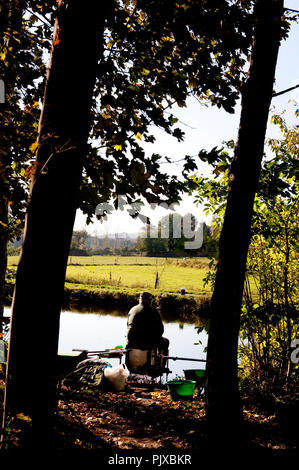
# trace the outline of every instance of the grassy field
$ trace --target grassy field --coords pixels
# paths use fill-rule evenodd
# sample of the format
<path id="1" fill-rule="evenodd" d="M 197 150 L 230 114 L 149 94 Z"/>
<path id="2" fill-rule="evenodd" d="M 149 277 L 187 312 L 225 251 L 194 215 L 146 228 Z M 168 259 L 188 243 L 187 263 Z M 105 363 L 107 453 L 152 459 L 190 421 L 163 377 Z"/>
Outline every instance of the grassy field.
<path id="1" fill-rule="evenodd" d="M 158 274 L 159 282 L 156 290 L 160 292 L 179 292 L 181 288 L 185 288 L 187 293 L 202 294 L 210 294 L 209 288 L 203 286 L 203 278 L 207 275 L 209 260 L 208 258 L 195 258 L 189 259 L 137 257 L 129 256 L 97 256 L 85 257 L 69 256 L 66 278 L 66 283 L 80 288 L 109 288 L 109 290 L 154 290 L 157 272 Z M 16 265 L 18 261 L 18 257 L 10 256 L 8 262 L 10 266 Z"/>
<path id="2" fill-rule="evenodd" d="M 196 267 L 207 268 L 210 261 L 208 258 L 201 257 L 195 258 L 175 258 L 153 257 L 129 256 L 70 256 L 68 260 L 68 265 L 116 265 L 139 265 L 160 266 L 169 265 L 173 266 L 190 267 Z"/>
<path id="3" fill-rule="evenodd" d="M 155 288 L 156 275 L 158 272 L 158 286 L 159 290 L 170 292 L 176 292 L 183 287 L 189 292 L 198 293 L 206 293 L 208 290 L 203 288 L 203 276 L 204 278 L 208 270 L 169 265 L 161 266 L 156 271 L 156 266 L 152 265 L 107 265 L 87 266 L 82 265 L 80 266 L 68 266 L 67 270 L 66 281 L 74 283 L 78 283 L 104 287 L 108 285 L 120 287 L 127 287 L 151 290 Z"/>
<path id="4" fill-rule="evenodd" d="M 65 286 L 70 289 L 96 293 L 101 291 L 114 296 L 120 294 L 137 295 L 143 290 L 148 290 L 156 295 L 171 293 L 175 294 L 180 292 L 181 288 L 185 288 L 186 293 L 210 297 L 212 293 L 209 285 L 205 287 L 203 280 L 208 273 L 210 260 L 206 258 L 153 258 L 137 256 L 70 256 L 68 262 Z M 15 271 L 18 260 L 18 256 L 9 256 L 8 261 L 11 271 Z M 258 295 L 253 278 L 250 278 L 250 284 L 253 295 Z M 159 282 L 155 290 L 156 273 L 158 273 Z M 47 263 L 47 258 L 44 254 L 45 267 Z"/>
<path id="5" fill-rule="evenodd" d="M 208 289 L 203 287 L 203 279 L 207 273 L 209 260 L 207 258 L 185 259 L 175 259 L 140 257 L 135 257 L 129 256 L 125 257 L 97 256 L 93 257 L 70 257 L 66 278 L 68 282 L 86 284 L 104 288 L 108 287 L 136 289 L 143 290 L 151 290 L 155 289 L 156 277 L 158 273 L 158 282 L 157 289 L 160 292 L 178 292 L 183 286 L 188 293 L 205 294 L 209 293 Z"/>
<path id="6" fill-rule="evenodd" d="M 69 257 L 66 278 L 66 286 L 75 289 L 82 289 L 92 291 L 97 291 L 101 289 L 113 292 L 137 293 L 141 290 L 148 290 L 156 294 L 165 293 L 179 293 L 181 288 L 185 288 L 187 293 L 201 295 L 211 295 L 210 286 L 204 286 L 203 280 L 206 276 L 209 270 L 209 264 L 210 260 L 207 258 L 156 258 L 135 256 L 88 256 L 84 257 L 74 256 Z M 18 260 L 18 256 L 10 256 L 7 263 L 12 267 L 17 265 Z M 256 290 L 253 280 L 249 279 L 253 294 Z M 159 281 L 155 290 L 155 285 L 157 273 Z M 44 259 L 45 265 L 47 260 L 45 254 Z"/>
<path id="7" fill-rule="evenodd" d="M 68 261 L 69 265 L 118 265 L 155 265 L 162 266 L 166 264 L 177 266 L 181 266 L 198 267 L 207 268 L 210 261 L 209 259 L 204 257 L 190 258 L 174 258 L 152 257 L 130 256 L 69 256 Z M 8 256 L 8 264 L 12 266 L 18 263 L 19 256 Z"/>

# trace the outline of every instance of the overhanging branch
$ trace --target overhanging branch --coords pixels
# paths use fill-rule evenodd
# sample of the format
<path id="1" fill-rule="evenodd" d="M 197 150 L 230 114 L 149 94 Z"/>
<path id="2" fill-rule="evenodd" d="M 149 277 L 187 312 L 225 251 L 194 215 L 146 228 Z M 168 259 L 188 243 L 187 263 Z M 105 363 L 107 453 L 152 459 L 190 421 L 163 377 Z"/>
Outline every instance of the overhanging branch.
<path id="1" fill-rule="evenodd" d="M 299 87 L 299 84 L 296 85 L 280 92 L 272 94 L 272 97 L 275 97 L 283 94 L 295 89 Z"/>
<path id="2" fill-rule="evenodd" d="M 290 11 L 299 13 L 299 10 L 297 10 L 289 8 L 285 7 L 287 8 L 284 8 L 284 11 Z"/>

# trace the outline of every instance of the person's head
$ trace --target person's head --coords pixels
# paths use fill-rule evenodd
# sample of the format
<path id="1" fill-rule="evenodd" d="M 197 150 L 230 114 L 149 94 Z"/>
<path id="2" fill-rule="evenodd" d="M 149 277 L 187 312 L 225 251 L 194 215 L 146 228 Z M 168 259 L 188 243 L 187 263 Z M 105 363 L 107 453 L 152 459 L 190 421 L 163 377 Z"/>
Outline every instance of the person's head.
<path id="1" fill-rule="evenodd" d="M 139 298 L 139 303 L 144 304 L 146 304 L 151 305 L 153 298 L 152 294 L 150 292 L 142 291 Z"/>

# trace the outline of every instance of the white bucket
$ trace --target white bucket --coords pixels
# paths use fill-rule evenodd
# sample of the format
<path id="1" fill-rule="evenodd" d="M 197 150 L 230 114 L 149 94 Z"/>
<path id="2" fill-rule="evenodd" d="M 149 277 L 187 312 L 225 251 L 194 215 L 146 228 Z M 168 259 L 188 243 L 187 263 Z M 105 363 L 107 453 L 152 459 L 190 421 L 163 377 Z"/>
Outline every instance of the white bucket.
<path id="1" fill-rule="evenodd" d="M 146 366 L 147 362 L 148 354 L 148 350 L 132 349 L 128 352 L 126 363 L 128 367 L 128 369 L 132 372 L 138 372 L 139 369 L 145 366 Z"/>

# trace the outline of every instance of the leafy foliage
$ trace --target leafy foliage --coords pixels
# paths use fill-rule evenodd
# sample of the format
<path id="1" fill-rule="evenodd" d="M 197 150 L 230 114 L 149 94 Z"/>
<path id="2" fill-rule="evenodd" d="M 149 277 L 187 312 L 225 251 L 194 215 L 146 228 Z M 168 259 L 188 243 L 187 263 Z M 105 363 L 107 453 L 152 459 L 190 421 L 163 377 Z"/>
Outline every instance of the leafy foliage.
<path id="1" fill-rule="evenodd" d="M 264 387 L 293 379 L 297 367 L 291 361 L 291 342 L 299 334 L 297 273 L 298 261 L 298 155 L 298 126 L 288 128 L 282 114 L 273 115 L 272 121 L 279 126 L 282 133 L 282 139 L 269 139 L 268 144 L 274 156 L 263 161 L 257 196 L 255 200 L 251 242 L 247 262 L 247 276 L 244 294 L 244 301 L 241 318 L 241 337 L 243 341 L 240 352 L 244 368 L 242 374 L 243 381 L 250 377 L 258 387 L 263 381 Z M 229 172 L 231 160 L 228 149 L 233 148 L 233 142 L 228 142 L 225 149 L 213 149 L 209 154 L 201 151 L 202 157 L 214 167 L 215 180 L 195 176 L 193 178 L 198 185 L 198 201 L 204 201 L 207 212 L 214 210 L 216 231 L 221 227 L 224 211 L 224 206 L 229 185 Z M 213 271 L 206 280 L 213 283 L 214 277 Z M 254 282 L 257 295 L 252 294 L 252 282 Z M 295 115 L 299 114 L 296 108 Z"/>
<path id="2" fill-rule="evenodd" d="M 0 180 L 1 208 L 5 204 L 9 206 L 9 224 L 2 223 L 2 229 L 8 232 L 8 238 L 13 238 L 21 232 L 23 222 L 27 189 L 30 173 L 29 163 L 33 156 L 29 149 L 35 139 L 40 111 L 39 106 L 39 101 L 42 97 L 43 83 L 41 79 L 45 74 L 45 65 L 43 55 L 50 45 L 49 41 L 51 33 L 49 27 L 45 28 L 31 9 L 40 14 L 50 14 L 56 2 L 46 2 L 42 5 L 35 2 L 20 0 L 14 3 L 1 1 L 0 5 L 1 25 L 0 35 L 1 47 L 0 75 L 5 84 L 5 103 L 0 106 L 0 138 L 1 142 L 0 157 Z M 3 212 L 0 217 L 3 222 Z"/>
<path id="3" fill-rule="evenodd" d="M 185 248 L 185 243 L 193 239 L 195 234 L 201 235 L 200 231 L 203 231 L 202 235 L 204 243 L 206 242 L 210 232 L 209 227 L 204 223 L 202 227 L 200 227 L 198 221 L 194 215 L 190 213 L 183 216 L 176 212 L 175 212 L 162 217 L 159 221 L 157 227 L 151 226 L 147 226 L 143 229 L 143 233 L 138 239 L 136 245 L 136 249 L 140 251 L 145 251 L 151 253 L 156 252 L 171 252 L 184 253 L 194 257 L 201 250 L 200 246 L 197 250 Z M 213 244 L 206 243 L 205 248 Z M 188 235 L 185 230 L 184 224 L 187 227 Z"/>
<path id="4" fill-rule="evenodd" d="M 141 144 L 155 141 L 152 131 L 153 126 L 160 127 L 180 141 L 184 138 L 183 132 L 177 125 L 178 120 L 171 112 L 171 105 L 185 106 L 187 97 L 192 93 L 204 104 L 211 103 L 232 113 L 243 82 L 243 67 L 248 56 L 253 20 L 252 1 L 222 0 L 180 0 L 176 2 L 169 0 L 113 0 L 109 5 L 103 44 L 103 56 L 98 67 L 98 78 L 94 94 L 92 113 L 92 128 L 89 147 L 86 152 L 81 193 L 80 207 L 87 216 L 88 223 L 92 220 L 97 204 L 108 201 L 112 197 L 117 205 L 117 195 L 126 194 L 129 203 L 142 195 L 149 202 L 177 202 L 181 193 L 188 190 L 187 183 L 162 172 L 159 166 L 162 157 L 157 154 L 147 156 Z M 55 0 L 50 0 L 41 3 L 30 0 L 19 0 L 13 4 L 1 1 L 1 54 L 0 75 L 4 78 L 7 90 L 6 103 L 1 109 L 1 141 L 6 143 L 6 151 L 2 145 L 0 177 L 2 193 L 10 206 L 10 212 L 18 223 L 23 218 L 26 195 L 26 187 L 34 170 L 35 138 L 45 76 L 45 63 L 48 57 L 57 7 Z M 191 156 L 185 156 L 183 178 L 196 169 L 196 162 Z M 193 181 L 189 180 L 189 185 L 194 187 Z"/>
<path id="5" fill-rule="evenodd" d="M 112 4 L 110 15 L 106 23 L 104 56 L 100 64 L 93 109 L 93 124 L 90 149 L 85 161 L 85 172 L 82 188 L 82 201 L 81 208 L 91 220 L 95 205 L 119 194 L 126 194 L 129 203 L 141 194 L 149 203 L 164 201 L 168 203 L 179 201 L 180 193 L 188 190 L 187 184 L 162 172 L 159 166 L 162 156 L 157 154 L 147 156 L 141 144 L 154 142 L 153 126 L 157 126 L 181 141 L 185 135 L 177 125 L 177 119 L 170 111 L 172 105 L 185 106 L 187 96 L 192 93 L 199 98 L 232 112 L 241 85 L 242 69 L 248 52 L 251 29 L 251 19 L 247 10 L 232 2 L 222 0 L 214 1 L 124 1 L 116 0 Z M 186 156 L 183 172 L 183 178 L 196 169 L 196 163 L 190 156 Z"/>

